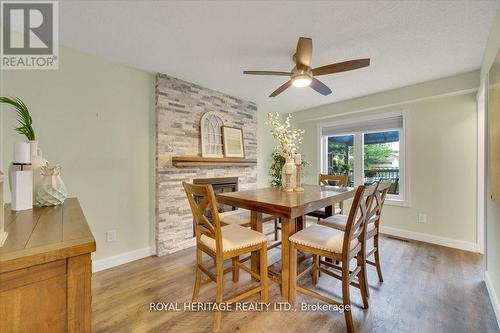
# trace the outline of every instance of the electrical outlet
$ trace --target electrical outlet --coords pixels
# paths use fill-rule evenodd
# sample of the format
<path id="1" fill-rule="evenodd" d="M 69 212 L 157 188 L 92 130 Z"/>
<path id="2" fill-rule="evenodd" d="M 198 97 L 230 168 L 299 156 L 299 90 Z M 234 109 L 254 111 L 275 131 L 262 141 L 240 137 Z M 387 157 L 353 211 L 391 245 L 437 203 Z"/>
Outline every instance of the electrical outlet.
<path id="1" fill-rule="evenodd" d="M 116 230 L 111 230 L 106 232 L 106 241 L 109 242 L 115 242 L 117 239 L 117 234 Z"/>
<path id="2" fill-rule="evenodd" d="M 427 214 L 423 213 L 419 213 L 418 218 L 418 223 L 427 223 Z"/>

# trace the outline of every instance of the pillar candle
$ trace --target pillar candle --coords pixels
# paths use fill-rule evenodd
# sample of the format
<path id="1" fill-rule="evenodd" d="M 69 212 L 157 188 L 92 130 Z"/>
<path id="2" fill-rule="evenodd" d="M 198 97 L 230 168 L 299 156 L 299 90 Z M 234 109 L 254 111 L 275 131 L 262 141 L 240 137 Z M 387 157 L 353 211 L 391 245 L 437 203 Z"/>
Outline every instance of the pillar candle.
<path id="1" fill-rule="evenodd" d="M 21 141 L 17 142 L 15 142 L 14 147 L 14 155 L 13 162 L 16 163 L 29 164 L 30 162 L 30 147 L 29 143 Z"/>
<path id="2" fill-rule="evenodd" d="M 301 154 L 296 154 L 295 157 L 295 163 L 296 165 L 300 165 L 301 163 Z"/>

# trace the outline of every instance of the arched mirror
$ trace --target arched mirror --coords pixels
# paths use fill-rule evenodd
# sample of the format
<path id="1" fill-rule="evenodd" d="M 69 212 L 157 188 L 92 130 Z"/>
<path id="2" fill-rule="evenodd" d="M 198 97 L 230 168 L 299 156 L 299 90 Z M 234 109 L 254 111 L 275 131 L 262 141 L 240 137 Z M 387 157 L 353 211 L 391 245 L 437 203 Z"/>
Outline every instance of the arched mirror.
<path id="1" fill-rule="evenodd" d="M 222 134 L 221 129 L 224 124 L 222 118 L 215 112 L 211 111 L 206 113 L 202 116 L 200 124 L 201 132 L 202 156 L 205 157 L 224 157 L 223 153 L 222 138 Z"/>

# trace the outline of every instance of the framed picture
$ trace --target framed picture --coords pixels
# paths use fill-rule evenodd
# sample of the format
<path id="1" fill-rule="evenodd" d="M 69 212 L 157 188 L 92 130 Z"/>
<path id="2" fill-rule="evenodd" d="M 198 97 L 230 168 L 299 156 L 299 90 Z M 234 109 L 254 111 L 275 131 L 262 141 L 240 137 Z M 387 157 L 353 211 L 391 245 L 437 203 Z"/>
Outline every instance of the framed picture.
<path id="1" fill-rule="evenodd" d="M 224 157 L 235 157 L 244 158 L 245 156 L 244 151 L 243 132 L 241 128 L 236 128 L 232 127 L 222 126 L 222 132 L 224 152 Z"/>

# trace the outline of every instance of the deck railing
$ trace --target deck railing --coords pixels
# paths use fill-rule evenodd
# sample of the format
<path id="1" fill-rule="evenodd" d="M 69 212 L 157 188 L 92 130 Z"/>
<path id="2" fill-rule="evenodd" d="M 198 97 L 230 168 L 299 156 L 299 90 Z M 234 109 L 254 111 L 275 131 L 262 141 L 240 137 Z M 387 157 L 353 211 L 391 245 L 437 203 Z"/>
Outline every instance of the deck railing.
<path id="1" fill-rule="evenodd" d="M 387 167 L 375 167 L 377 168 L 372 168 L 365 171 L 364 183 L 367 185 L 372 183 L 376 181 L 390 181 L 392 184 L 389 190 L 388 194 L 399 194 L 399 168 Z M 348 174 L 349 178 L 349 186 L 354 186 L 354 174 L 353 170 L 349 170 L 347 174 Z M 329 174 L 335 174 L 332 168 L 329 168 Z"/>

